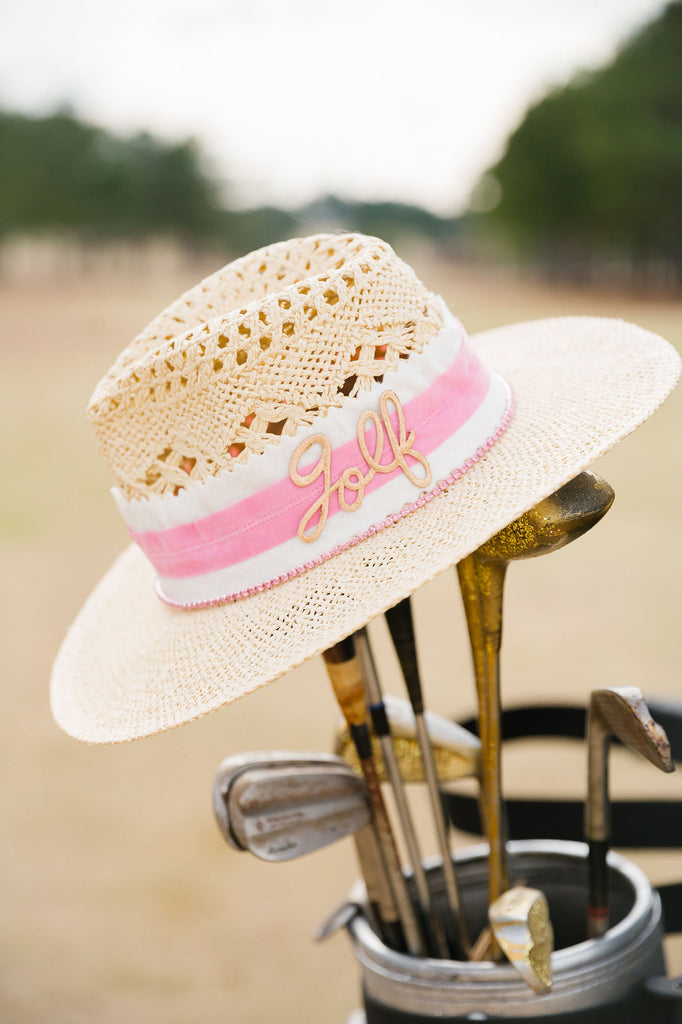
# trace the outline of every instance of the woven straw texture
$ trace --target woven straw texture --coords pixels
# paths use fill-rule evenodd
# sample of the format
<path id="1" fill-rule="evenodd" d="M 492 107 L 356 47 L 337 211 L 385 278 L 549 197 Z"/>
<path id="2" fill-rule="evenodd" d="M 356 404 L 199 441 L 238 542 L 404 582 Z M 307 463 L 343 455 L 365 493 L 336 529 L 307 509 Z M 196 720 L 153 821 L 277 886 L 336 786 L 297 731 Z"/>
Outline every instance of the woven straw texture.
<path id="1" fill-rule="evenodd" d="M 71 736 L 94 743 L 135 739 L 190 721 L 252 692 L 344 637 L 468 554 L 506 524 L 571 479 L 641 423 L 656 409 L 674 386 L 679 373 L 679 356 L 663 339 L 622 321 L 583 318 L 567 318 L 514 325 L 472 337 L 471 342 L 482 359 L 507 379 L 514 395 L 514 416 L 505 434 L 479 462 L 427 505 L 303 575 L 264 592 L 227 605 L 188 612 L 165 606 L 154 594 L 153 571 L 135 546 L 126 550 L 91 595 L 64 642 L 52 674 L 52 707 L 56 720 Z M 156 358 L 139 355 L 154 344 L 145 332 L 98 392 L 98 407 L 114 395 L 117 380 L 142 363 L 147 370 Z"/>
<path id="2" fill-rule="evenodd" d="M 200 283 L 163 312 L 127 347 L 93 394 L 88 411 L 102 453 L 125 499 L 178 492 L 189 480 L 200 481 L 244 462 L 283 436 L 290 436 L 348 396 L 365 389 L 412 352 L 418 352 L 443 325 L 439 305 L 407 266 L 381 240 L 355 235 L 324 235 L 277 244 L 238 260 Z"/>

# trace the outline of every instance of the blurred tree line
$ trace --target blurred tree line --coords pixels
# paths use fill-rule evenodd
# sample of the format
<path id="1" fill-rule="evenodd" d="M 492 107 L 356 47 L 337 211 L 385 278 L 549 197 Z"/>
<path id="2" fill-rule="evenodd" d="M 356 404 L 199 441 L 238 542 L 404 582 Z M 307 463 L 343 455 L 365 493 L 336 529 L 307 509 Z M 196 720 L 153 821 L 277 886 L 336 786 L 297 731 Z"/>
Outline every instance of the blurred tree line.
<path id="1" fill-rule="evenodd" d="M 84 240 L 131 239 L 170 234 L 187 244 L 220 245 L 233 253 L 243 252 L 292 235 L 311 222 L 361 230 L 390 239 L 406 234 L 445 238 L 449 223 L 420 208 L 393 203 L 354 203 L 328 196 L 293 212 L 267 206 L 249 210 L 231 210 L 221 199 L 220 189 L 205 166 L 203 156 L 193 139 L 170 145 L 145 132 L 125 138 L 84 122 L 65 110 L 41 118 L 0 110 L 0 239 L 21 232 L 77 232 Z"/>
<path id="2" fill-rule="evenodd" d="M 215 188 L 202 170 L 199 151 L 192 141 L 168 146 L 145 132 L 130 138 L 121 138 L 93 125 L 84 123 L 64 110 L 39 119 L 9 112 L 0 112 L 0 236 L 20 231 L 51 230 L 76 230 L 91 237 L 141 236 L 164 231 L 189 239 L 205 237 L 212 229 L 213 219 L 219 207 Z"/>
<path id="3" fill-rule="evenodd" d="M 232 210 L 193 139 L 169 144 L 145 133 L 124 138 L 82 121 L 66 110 L 39 118 L 0 110 L 0 240 L 26 232 L 68 232 L 87 242 L 171 235 L 184 244 L 217 247 L 233 256 L 286 237 L 318 230 L 360 230 L 399 245 L 411 239 L 424 239 L 444 253 L 486 259 L 508 257 L 509 249 L 542 270 L 568 277 L 604 280 L 604 268 L 620 267 L 618 284 L 651 283 L 682 288 L 682 0 L 676 0 L 626 44 L 611 64 L 556 90 L 531 108 L 510 138 L 503 158 L 483 176 L 472 196 L 472 210 L 458 218 L 441 218 L 419 207 L 391 202 L 353 202 L 327 195 L 295 211 L 264 207 L 248 210 Z"/>
<path id="4" fill-rule="evenodd" d="M 498 185 L 499 201 L 494 209 L 480 218 L 503 232 L 521 252 L 555 269 L 587 268 L 592 261 L 619 260 L 643 269 L 653 261 L 665 261 L 682 285 L 682 4 L 677 0 L 666 7 L 659 17 L 630 40 L 608 66 L 588 75 L 582 75 L 533 106 L 509 140 L 505 154 L 481 184 Z"/>

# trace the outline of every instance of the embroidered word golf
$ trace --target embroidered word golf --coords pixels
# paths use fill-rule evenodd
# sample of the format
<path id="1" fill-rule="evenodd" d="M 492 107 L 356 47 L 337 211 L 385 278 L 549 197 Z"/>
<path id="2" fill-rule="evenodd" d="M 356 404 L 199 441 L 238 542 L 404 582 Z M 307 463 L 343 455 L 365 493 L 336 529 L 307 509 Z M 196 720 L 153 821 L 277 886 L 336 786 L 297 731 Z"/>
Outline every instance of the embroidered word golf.
<path id="1" fill-rule="evenodd" d="M 365 410 L 358 419 L 357 440 L 363 459 L 364 470 L 356 466 L 347 467 L 335 482 L 331 482 L 331 466 L 332 446 L 325 434 L 316 434 L 301 443 L 292 456 L 289 469 L 290 478 L 298 487 L 308 487 L 322 475 L 324 483 L 324 492 L 311 506 L 301 519 L 297 533 L 300 539 L 310 543 L 320 536 L 328 518 L 331 498 L 335 491 L 339 508 L 346 512 L 356 511 L 362 503 L 366 488 L 377 473 L 388 474 L 399 468 L 417 488 L 427 488 L 432 482 L 431 468 L 425 457 L 413 449 L 415 437 L 414 431 L 406 432 L 404 413 L 398 396 L 393 391 L 384 391 L 380 397 L 381 420 L 373 410 Z M 298 467 L 305 454 L 318 445 L 321 449 L 321 457 L 310 472 L 301 473 Z M 422 466 L 423 474 L 421 478 L 413 472 L 407 462 L 408 456 Z M 365 431 L 368 425 L 374 428 L 373 452 L 370 452 Z M 386 440 L 394 457 L 388 462 L 381 462 Z M 398 421 L 398 435 L 394 429 L 389 406 L 393 405 Z M 318 522 L 311 532 L 307 532 L 309 524 L 317 516 Z M 346 499 L 346 491 L 354 492 L 356 496 L 350 503 Z"/>
<path id="2" fill-rule="evenodd" d="M 511 413 L 511 395 L 505 381 L 480 363 L 458 321 L 446 312 L 444 327 L 432 341 L 367 390 L 317 418 L 309 428 L 292 438 L 284 438 L 247 462 L 203 483 L 190 483 L 184 491 L 149 502 L 118 500 L 130 533 L 157 570 L 157 593 L 168 603 L 190 607 L 230 601 L 281 583 L 396 521 L 432 499 L 483 456 L 505 428 Z"/>

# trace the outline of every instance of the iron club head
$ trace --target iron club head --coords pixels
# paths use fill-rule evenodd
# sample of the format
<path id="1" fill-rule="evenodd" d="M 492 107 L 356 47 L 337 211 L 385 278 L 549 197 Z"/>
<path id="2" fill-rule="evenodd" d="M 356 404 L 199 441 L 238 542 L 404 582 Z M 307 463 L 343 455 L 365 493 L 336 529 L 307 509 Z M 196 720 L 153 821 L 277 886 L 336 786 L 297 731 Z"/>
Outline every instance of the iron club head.
<path id="1" fill-rule="evenodd" d="M 600 689 L 592 692 L 590 700 L 588 732 L 596 743 L 603 743 L 610 736 L 615 736 L 631 749 L 642 756 L 660 770 L 669 773 L 675 770 L 669 742 L 665 731 L 652 717 L 640 689 L 632 686 Z"/>
<path id="2" fill-rule="evenodd" d="M 598 938 L 608 930 L 608 880 L 607 857 L 610 840 L 610 808 L 608 786 L 608 758 L 610 737 L 614 736 L 662 771 L 668 773 L 675 770 L 667 735 L 661 726 L 654 721 L 639 689 L 634 687 L 596 689 L 591 695 L 587 723 L 588 770 L 587 799 L 585 809 L 585 833 L 589 846 L 589 893 L 587 926 L 589 938 Z"/>
<path id="3" fill-rule="evenodd" d="M 610 820 L 608 790 L 608 751 L 610 738 L 614 736 L 666 774 L 675 770 L 667 735 L 663 729 L 652 717 L 640 690 L 634 687 L 596 689 L 591 693 L 587 724 L 588 766 L 588 788 L 585 824 L 586 835 L 589 841 L 608 841 L 610 837 Z"/>
<path id="4" fill-rule="evenodd" d="M 221 833 L 233 847 L 250 852 L 261 859 L 275 862 L 293 859 L 322 848 L 344 836 L 355 833 L 368 823 L 370 814 L 365 785 L 342 760 L 331 755 L 290 755 L 274 752 L 240 756 L 222 762 L 214 787 L 214 806 Z"/>

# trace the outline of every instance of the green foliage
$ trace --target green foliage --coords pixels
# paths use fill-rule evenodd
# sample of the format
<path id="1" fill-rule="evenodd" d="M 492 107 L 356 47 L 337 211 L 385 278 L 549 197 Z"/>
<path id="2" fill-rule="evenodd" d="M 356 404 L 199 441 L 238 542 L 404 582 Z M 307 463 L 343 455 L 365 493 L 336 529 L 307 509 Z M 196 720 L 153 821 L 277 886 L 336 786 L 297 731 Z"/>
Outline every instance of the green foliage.
<path id="1" fill-rule="evenodd" d="M 0 110 L 0 239 L 12 233 L 51 230 L 74 232 L 89 239 L 137 238 L 155 234 L 173 235 L 189 242 L 204 242 L 224 248 L 229 255 L 238 255 L 282 239 L 315 230 L 356 230 L 382 237 L 399 245 L 407 238 L 420 237 L 443 243 L 453 238 L 454 222 L 436 216 L 417 206 L 386 202 L 358 203 L 327 196 L 293 212 L 267 206 L 246 210 L 227 209 L 219 202 L 215 185 L 204 172 L 202 155 L 192 140 L 169 146 L 146 133 L 124 138 L 85 123 L 66 111 L 37 119 Z"/>
<path id="2" fill-rule="evenodd" d="M 682 4 L 677 0 L 625 46 L 610 65 L 555 92 L 529 110 L 521 126 L 511 135 L 505 155 L 491 172 L 501 185 L 502 200 L 489 217 L 535 255 L 562 254 L 578 256 L 599 252 L 624 256 L 635 261 L 655 257 L 682 261 L 682 203 L 679 196 L 682 177 Z"/>
<path id="3" fill-rule="evenodd" d="M 19 230 L 47 229 L 77 229 L 95 236 L 132 236 L 164 231 L 191 239 L 207 237 L 213 230 L 217 204 L 214 187 L 202 171 L 198 149 L 191 140 L 170 146 L 144 133 L 125 139 L 80 121 L 65 111 L 41 118 L 31 118 L 16 113 L 0 112 L 0 235 Z"/>

